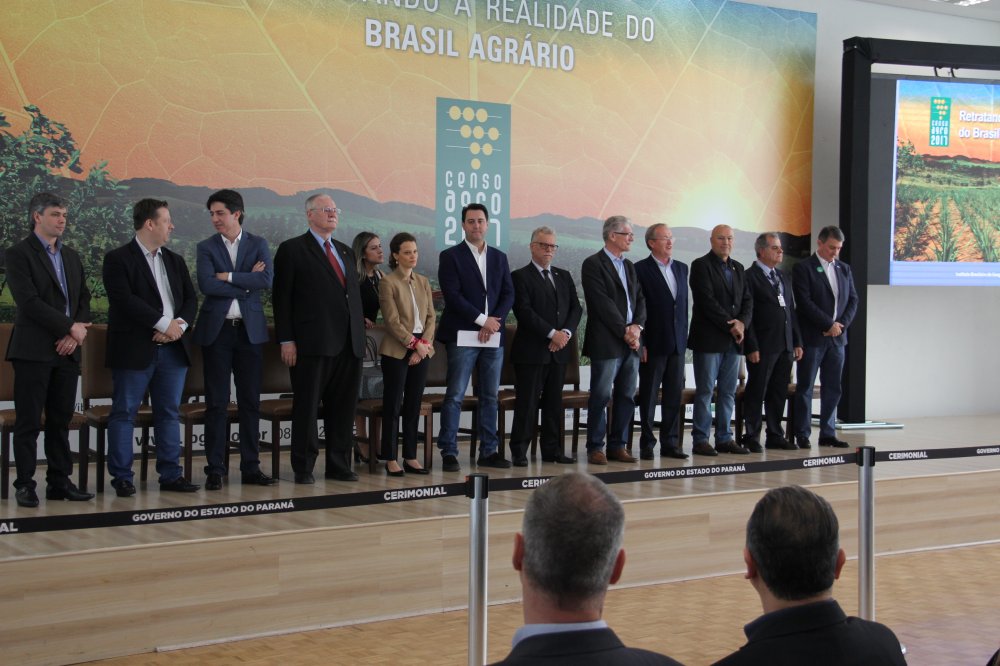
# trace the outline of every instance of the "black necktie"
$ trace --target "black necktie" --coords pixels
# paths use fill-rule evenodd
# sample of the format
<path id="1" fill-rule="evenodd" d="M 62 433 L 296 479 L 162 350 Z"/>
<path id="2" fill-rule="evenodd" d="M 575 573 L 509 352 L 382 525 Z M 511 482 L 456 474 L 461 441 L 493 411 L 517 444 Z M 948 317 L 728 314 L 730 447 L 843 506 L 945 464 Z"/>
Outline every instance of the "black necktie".
<path id="1" fill-rule="evenodd" d="M 780 284 L 776 271 L 773 269 L 771 269 L 770 274 L 770 279 L 773 286 L 778 294 L 780 295 L 781 291 Z"/>
<path id="2" fill-rule="evenodd" d="M 550 278 L 550 271 L 547 269 L 543 269 L 542 272 L 543 278 L 546 284 L 549 288 L 553 297 L 557 299 L 557 294 L 556 289 L 554 283 Z"/>

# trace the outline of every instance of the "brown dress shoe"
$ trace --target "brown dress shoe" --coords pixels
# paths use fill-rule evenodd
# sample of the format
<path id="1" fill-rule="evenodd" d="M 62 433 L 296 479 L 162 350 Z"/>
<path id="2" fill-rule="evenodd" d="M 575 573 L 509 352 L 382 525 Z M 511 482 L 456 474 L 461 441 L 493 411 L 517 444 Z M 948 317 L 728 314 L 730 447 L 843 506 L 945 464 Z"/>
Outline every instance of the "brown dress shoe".
<path id="1" fill-rule="evenodd" d="M 638 460 L 630 454 L 624 447 L 613 450 L 609 450 L 607 454 L 607 459 L 627 463 L 634 463 Z"/>
<path id="2" fill-rule="evenodd" d="M 607 465 L 607 458 L 604 452 L 599 450 L 588 453 L 587 457 L 588 463 L 596 465 Z"/>

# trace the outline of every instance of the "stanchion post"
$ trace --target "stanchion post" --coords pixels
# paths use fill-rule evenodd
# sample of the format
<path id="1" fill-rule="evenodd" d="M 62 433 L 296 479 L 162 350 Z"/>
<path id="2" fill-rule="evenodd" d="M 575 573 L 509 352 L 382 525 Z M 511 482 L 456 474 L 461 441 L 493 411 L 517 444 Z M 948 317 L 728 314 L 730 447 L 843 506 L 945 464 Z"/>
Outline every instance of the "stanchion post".
<path id="1" fill-rule="evenodd" d="M 875 448 L 870 446 L 857 447 L 857 464 L 859 468 L 858 493 L 858 553 L 859 615 L 862 619 L 875 621 L 874 606 L 874 481 Z"/>
<path id="2" fill-rule="evenodd" d="M 468 476 L 466 482 L 466 496 L 471 499 L 470 506 L 469 595 L 468 658 L 468 666 L 482 666 L 486 659 L 486 635 L 487 621 L 486 610 L 487 590 L 488 502 L 488 475 L 476 473 Z"/>

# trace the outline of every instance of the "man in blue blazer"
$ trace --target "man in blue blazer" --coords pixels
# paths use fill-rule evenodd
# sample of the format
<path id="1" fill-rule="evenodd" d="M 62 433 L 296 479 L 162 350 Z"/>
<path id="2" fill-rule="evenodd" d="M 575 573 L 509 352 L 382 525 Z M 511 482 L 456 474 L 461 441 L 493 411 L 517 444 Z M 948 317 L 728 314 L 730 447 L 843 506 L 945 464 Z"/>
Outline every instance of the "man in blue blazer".
<path id="1" fill-rule="evenodd" d="M 439 281 L 445 302 L 445 307 L 437 328 L 436 339 L 446 345 L 448 366 L 446 395 L 442 407 L 438 442 L 444 471 L 459 471 L 457 437 L 462 400 L 468 386 L 474 367 L 478 368 L 478 423 L 480 448 L 477 465 L 498 468 L 509 468 L 512 464 L 498 453 L 497 401 L 504 349 L 505 321 L 514 303 L 514 291 L 507 256 L 498 249 L 486 246 L 485 236 L 489 225 L 489 214 L 484 204 L 472 203 L 462 208 L 462 225 L 466 240 L 441 252 L 439 258 Z M 459 331 L 474 331 L 480 344 L 499 340 L 498 347 L 458 345 Z"/>
<path id="2" fill-rule="evenodd" d="M 820 432 L 819 445 L 846 448 L 848 444 L 836 438 L 836 412 L 842 393 L 841 382 L 847 342 L 847 331 L 857 311 L 858 297 L 849 266 L 838 259 L 844 240 L 843 232 L 836 226 L 826 226 L 818 233 L 816 253 L 793 267 L 793 287 L 796 303 L 796 311 L 802 335 L 803 355 L 797 366 L 797 379 L 794 432 L 796 444 L 801 448 L 809 448 L 810 443 L 813 388 L 818 371 L 821 385 Z"/>
<path id="3" fill-rule="evenodd" d="M 651 253 L 647 258 L 636 262 L 635 267 L 638 280 L 646 302 L 647 312 L 646 324 L 642 334 L 639 373 L 639 403 L 641 427 L 640 458 L 651 461 L 657 440 L 653 432 L 657 402 L 661 406 L 661 423 L 659 434 L 661 457 L 684 459 L 688 457 L 679 447 L 679 425 L 682 394 L 685 376 L 685 356 L 688 328 L 688 268 L 686 264 L 672 259 L 673 237 L 669 226 L 661 222 L 646 228 L 645 241 Z M 662 383 L 662 399 L 657 400 Z"/>
<path id="4" fill-rule="evenodd" d="M 259 413 L 262 360 L 262 345 L 268 341 L 267 325 L 260 297 L 261 291 L 271 287 L 273 275 L 271 255 L 266 240 L 243 230 L 245 210 L 242 196 L 236 191 L 226 189 L 212 193 L 206 204 L 213 225 L 219 233 L 197 244 L 196 269 L 199 288 L 204 295 L 193 336 L 194 343 L 203 347 L 206 400 L 205 445 L 206 455 L 206 490 L 219 490 L 228 471 L 225 465 L 225 453 L 227 445 L 227 409 L 230 398 L 230 376 L 234 376 L 238 408 L 241 481 L 245 485 L 273 485 L 277 481 L 261 472 L 259 462 Z"/>

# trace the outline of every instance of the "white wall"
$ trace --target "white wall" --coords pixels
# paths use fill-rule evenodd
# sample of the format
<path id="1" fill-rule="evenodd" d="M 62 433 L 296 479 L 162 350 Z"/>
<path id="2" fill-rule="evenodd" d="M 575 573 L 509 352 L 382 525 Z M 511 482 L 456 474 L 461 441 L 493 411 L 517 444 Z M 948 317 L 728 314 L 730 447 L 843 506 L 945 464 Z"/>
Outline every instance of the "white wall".
<path id="1" fill-rule="evenodd" d="M 986 287 L 968 288 L 873 287 L 867 289 L 868 319 L 866 417 L 877 419 L 899 419 L 904 417 L 1000 413 L 1000 393 L 994 386 L 1000 375 L 1000 354 L 992 352 L 1000 335 L 1000 289 Z M 903 9 L 852 0 L 749 0 L 757 4 L 817 13 L 817 42 L 813 177 L 813 231 L 838 222 L 841 73 L 843 39 L 861 37 L 1000 46 L 1000 22 L 971 20 L 937 13 Z"/>

